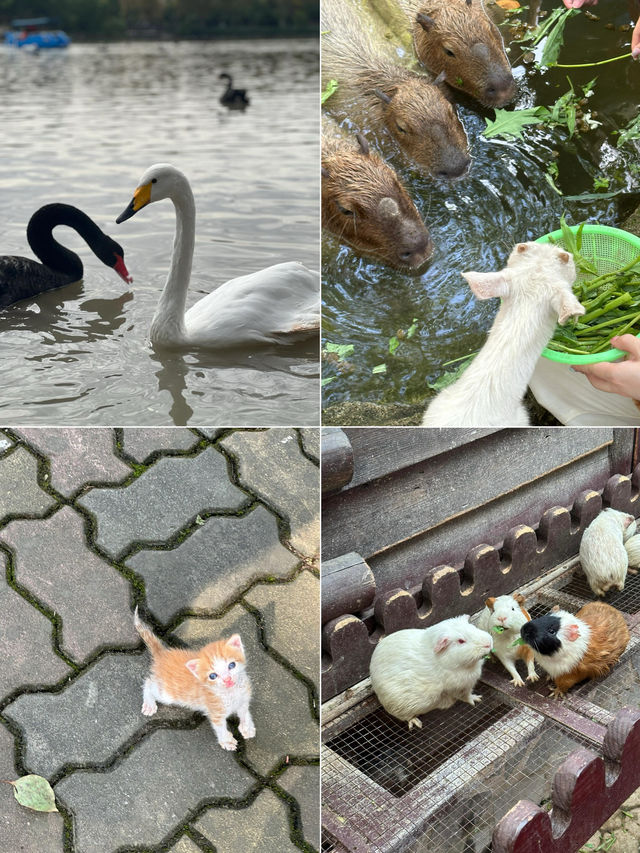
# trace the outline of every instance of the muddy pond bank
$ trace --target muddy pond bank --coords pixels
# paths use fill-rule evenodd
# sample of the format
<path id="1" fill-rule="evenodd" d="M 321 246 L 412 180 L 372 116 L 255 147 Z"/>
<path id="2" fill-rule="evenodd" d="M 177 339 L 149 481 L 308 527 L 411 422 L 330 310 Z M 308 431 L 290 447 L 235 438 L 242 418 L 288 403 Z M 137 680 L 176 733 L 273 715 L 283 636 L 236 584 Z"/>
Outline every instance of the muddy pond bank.
<path id="1" fill-rule="evenodd" d="M 593 128 L 572 137 L 566 127 L 526 127 L 521 140 L 487 139 L 481 133 L 496 114 L 456 94 L 459 112 L 469 138 L 473 162 L 469 175 L 458 182 L 436 182 L 395 157 L 391 159 L 430 230 L 436 248 L 431 263 L 420 276 L 407 275 L 360 257 L 330 238 L 323 238 L 324 342 L 342 349 L 324 355 L 324 423 L 416 423 L 433 391 L 427 387 L 449 368 L 443 364 L 479 350 L 496 313 L 494 302 L 476 303 L 460 274 L 463 269 L 489 270 L 501 267 L 515 242 L 533 239 L 556 228 L 563 213 L 569 222 L 592 221 L 620 227 L 640 203 L 637 140 L 616 148 L 617 134 L 636 115 L 640 82 L 640 66 L 626 59 L 594 68 L 539 68 L 525 62 L 524 48 L 512 43 L 509 53 L 520 92 L 514 107 L 552 106 L 572 85 L 577 92 L 596 78 L 586 111 Z M 567 21 L 560 63 L 594 62 L 626 53 L 630 40 L 628 3 L 624 0 L 600 2 L 597 22 L 580 13 Z M 556 0 L 543 0 L 542 11 L 550 12 L 560 4 Z M 544 410 L 532 412 L 534 423 L 546 423 Z M 637 232 L 640 216 L 636 215 L 628 229 Z M 360 403 L 367 404 L 357 416 Z"/>

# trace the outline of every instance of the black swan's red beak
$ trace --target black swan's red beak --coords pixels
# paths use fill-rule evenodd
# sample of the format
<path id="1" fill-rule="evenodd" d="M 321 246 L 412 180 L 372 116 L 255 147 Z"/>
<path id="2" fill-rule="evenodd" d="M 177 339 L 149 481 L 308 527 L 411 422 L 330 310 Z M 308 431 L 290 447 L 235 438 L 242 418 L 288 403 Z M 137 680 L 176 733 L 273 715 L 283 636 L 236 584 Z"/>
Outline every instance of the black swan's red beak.
<path id="1" fill-rule="evenodd" d="M 133 282 L 133 277 L 129 273 L 125 265 L 123 257 L 119 255 L 116 255 L 116 263 L 112 266 L 116 272 L 125 282 L 129 283 Z"/>

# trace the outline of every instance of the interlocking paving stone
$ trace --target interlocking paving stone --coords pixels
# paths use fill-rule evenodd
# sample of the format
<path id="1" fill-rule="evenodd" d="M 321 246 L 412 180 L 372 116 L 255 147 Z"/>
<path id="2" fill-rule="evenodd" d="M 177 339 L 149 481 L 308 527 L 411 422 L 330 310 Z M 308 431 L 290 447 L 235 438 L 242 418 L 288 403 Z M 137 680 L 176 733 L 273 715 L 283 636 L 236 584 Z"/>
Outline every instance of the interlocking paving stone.
<path id="1" fill-rule="evenodd" d="M 17 581 L 61 616 L 63 621 L 63 638 L 61 643 L 62 649 L 78 663 L 102 646 L 137 645 L 138 636 L 133 628 L 129 604 L 130 596 L 129 582 L 112 567 L 89 550 L 84 540 L 84 520 L 70 507 L 63 507 L 46 520 L 19 520 L 11 522 L 0 533 L 0 537 L 15 550 L 15 573 Z"/>
<path id="2" fill-rule="evenodd" d="M 202 849 L 198 846 L 186 836 L 182 836 L 175 845 L 174 845 L 169 849 L 168 853 L 202 853 Z"/>
<path id="3" fill-rule="evenodd" d="M 86 483 L 93 482 L 119 482 L 131 474 L 131 469 L 114 455 L 114 432 L 108 428 L 78 429 L 21 428 L 15 431 L 50 460 L 51 485 L 62 494 L 69 496 Z"/>
<path id="4" fill-rule="evenodd" d="M 305 452 L 317 462 L 320 463 L 320 430 L 318 429 L 302 428 L 300 431 Z"/>
<path id="5" fill-rule="evenodd" d="M 159 450 L 188 450 L 194 447 L 201 439 L 187 428 L 156 428 L 152 429 L 134 428 L 124 428 L 123 433 L 123 449 L 127 454 L 140 463 L 144 462 L 151 454 Z"/>
<path id="6" fill-rule="evenodd" d="M 291 543 L 299 551 L 309 557 L 319 553 L 319 470 L 313 463 L 302 455 L 295 431 L 288 429 L 273 429 L 265 432 L 236 432 L 222 440 L 221 444 L 238 458 L 238 478 L 241 483 L 262 498 L 289 520 L 291 529 Z"/>
<path id="7" fill-rule="evenodd" d="M 237 763 L 233 753 L 221 749 L 216 742 L 210 725 L 204 720 L 197 729 L 187 731 L 164 729 L 150 733 L 113 769 L 105 773 L 79 771 L 63 779 L 55 786 L 56 794 L 74 814 L 76 829 L 76 853 L 111 853 L 122 846 L 150 846 L 158 843 L 187 817 L 189 811 L 206 799 L 229 797 L 235 799 L 244 798 L 254 783 L 253 777 Z"/>
<path id="8" fill-rule="evenodd" d="M 148 606 L 159 621 L 166 622 L 183 607 L 198 610 L 218 610 L 234 601 L 239 591 L 255 579 L 273 576 L 280 578 L 288 576 L 298 563 L 295 557 L 279 543 L 276 518 L 261 505 L 242 517 L 211 517 L 175 549 L 164 551 L 143 550 L 126 560 L 126 565 L 143 576 L 146 584 Z"/>
<path id="9" fill-rule="evenodd" d="M 319 766 L 291 766 L 278 780 L 278 784 L 288 793 L 296 799 L 300 808 L 304 839 L 318 850 L 320 846 L 320 772 Z"/>
<path id="10" fill-rule="evenodd" d="M 6 583 L 4 566 L 6 559 L 3 554 L 0 581 L 0 614 L 2 614 L 0 636 L 0 698 L 19 687 L 37 684 L 53 684 L 72 671 L 52 650 L 52 625 L 44 615 L 29 603 Z"/>
<path id="11" fill-rule="evenodd" d="M 195 823 L 195 827 L 215 846 L 217 853 L 245 853 L 252 851 L 263 853 L 297 853 L 299 848 L 290 841 L 289 812 L 286 804 L 270 791 L 266 790 L 260 793 L 251 806 L 239 811 L 224 809 L 210 809 Z"/>
<path id="12" fill-rule="evenodd" d="M 78 765 L 99 765 L 111 760 L 121 746 L 150 720 L 184 720 L 193 717 L 192 713 L 175 707 L 161 706 L 155 717 L 147 718 L 141 714 L 142 684 L 149 670 L 149 654 L 139 655 L 106 654 L 60 693 L 39 693 L 22 695 L 6 707 L 5 712 L 7 716 L 21 726 L 26 738 L 24 761 L 29 771 L 49 778 L 67 763 Z"/>
<path id="13" fill-rule="evenodd" d="M 250 708 L 256 728 L 256 737 L 245 742 L 247 761 L 261 774 L 265 774 L 287 755 L 312 756 L 317 754 L 319 737 L 318 727 L 312 719 L 309 707 L 307 691 L 303 683 L 269 656 L 259 642 L 256 621 L 239 605 L 234 607 L 223 617 L 217 620 L 187 620 L 176 630 L 175 634 L 191 646 L 199 646 L 222 636 L 228 636 L 236 632 L 241 635 L 247 658 L 247 668 L 252 682 L 252 696 Z"/>
<path id="14" fill-rule="evenodd" d="M 294 581 L 284 585 L 268 584 L 255 585 L 245 596 L 247 602 L 260 611 L 265 619 L 265 641 L 317 685 L 319 680 L 319 667 L 318 640 L 320 633 L 319 609 L 320 605 L 320 581 L 308 571 L 303 571 Z"/>
<path id="15" fill-rule="evenodd" d="M 204 510 L 235 510 L 248 500 L 246 495 L 229 481 L 226 458 L 214 448 L 209 447 L 195 457 L 183 458 L 165 458 L 158 461 L 127 487 L 111 489 L 94 489 L 77 502 L 96 515 L 98 528 L 97 544 L 113 555 L 119 554 L 126 546 L 135 541 L 163 541 L 175 534 Z"/>
<path id="16" fill-rule="evenodd" d="M 214 440 L 225 432 L 225 428 L 210 428 L 200 427 L 199 431 L 206 435 L 209 439 Z"/>
<path id="17" fill-rule="evenodd" d="M 42 515 L 46 510 L 54 505 L 55 501 L 40 488 L 37 483 L 37 459 L 25 448 L 19 446 L 16 450 L 0 459 L 0 519 L 11 514 L 19 514 Z"/>
<path id="18" fill-rule="evenodd" d="M 0 793 L 0 853 L 63 853 L 63 819 L 61 813 L 37 813 L 22 806 L 17 802 L 9 785 L 2 785 Z M 13 759 L 14 752 L 12 735 L 0 724 L 0 778 L 7 780 L 15 780 L 20 775 L 15 771 Z"/>

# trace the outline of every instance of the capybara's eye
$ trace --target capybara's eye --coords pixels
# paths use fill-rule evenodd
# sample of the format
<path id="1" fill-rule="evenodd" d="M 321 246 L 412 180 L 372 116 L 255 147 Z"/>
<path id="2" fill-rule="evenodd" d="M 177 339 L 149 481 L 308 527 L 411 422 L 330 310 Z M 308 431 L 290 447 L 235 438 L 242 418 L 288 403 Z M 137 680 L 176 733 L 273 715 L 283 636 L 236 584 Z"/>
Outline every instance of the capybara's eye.
<path id="1" fill-rule="evenodd" d="M 346 216 L 351 216 L 351 217 L 355 216 L 355 212 L 349 209 L 344 207 L 338 202 L 336 202 L 336 204 L 341 213 L 345 215 Z"/>
<path id="2" fill-rule="evenodd" d="M 401 133 L 406 134 L 408 133 L 407 129 L 403 127 L 398 123 L 396 121 L 396 126 L 398 131 Z"/>
<path id="3" fill-rule="evenodd" d="M 455 56 L 454 52 L 448 48 L 444 47 L 443 49 L 448 56 L 453 57 Z"/>

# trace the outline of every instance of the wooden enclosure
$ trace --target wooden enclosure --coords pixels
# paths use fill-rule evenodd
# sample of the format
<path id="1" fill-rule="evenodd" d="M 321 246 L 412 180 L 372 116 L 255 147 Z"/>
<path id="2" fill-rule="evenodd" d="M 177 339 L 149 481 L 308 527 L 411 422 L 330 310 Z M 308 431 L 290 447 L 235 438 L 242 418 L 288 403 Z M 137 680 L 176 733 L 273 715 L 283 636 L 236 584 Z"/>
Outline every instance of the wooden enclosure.
<path id="1" fill-rule="evenodd" d="M 480 611 L 486 597 L 523 589 L 539 616 L 555 603 L 574 611 L 592 596 L 579 572 L 577 554 L 583 531 L 605 505 L 640 515 L 636 431 L 628 429 L 429 430 L 425 429 L 327 429 L 323 438 L 323 705 L 325 850 L 419 851 L 430 849 L 480 851 L 488 841 L 486 829 L 477 829 L 488 814 L 488 802 L 503 809 L 494 815 L 493 853 L 536 850 L 575 851 L 640 782 L 640 766 L 629 757 L 640 735 L 640 710 L 622 707 L 618 692 L 640 705 L 640 680 L 607 691 L 606 681 L 594 695 L 591 682 L 561 703 L 551 701 L 539 691 L 514 688 L 500 669 L 485 667 L 482 680 L 486 719 L 481 719 L 465 706 L 455 705 L 457 724 L 445 711 L 428 714 L 432 741 L 424 741 L 424 766 L 418 767 L 419 740 L 409 740 L 381 710 L 368 685 L 368 663 L 379 636 L 402 628 L 428 626 L 451 616 Z M 626 616 L 633 638 L 619 672 L 633 672 L 640 655 L 640 576 L 612 603 Z M 468 731 L 484 732 L 477 743 L 494 743 L 493 767 L 472 762 L 461 731 L 446 736 L 458 746 L 444 745 L 444 732 L 464 720 Z M 506 770 L 495 776 L 504 742 L 509 743 L 529 769 L 499 793 Z M 443 811 L 461 824 L 443 843 L 442 830 L 435 831 Z M 551 812 L 543 811 L 536 801 L 547 789 Z M 387 769 L 375 754 L 388 749 Z M 433 754 L 442 747 L 442 764 L 433 764 Z M 563 743 L 556 760 L 552 744 Z M 381 814 L 394 817 L 386 829 Z M 442 742 L 432 742 L 436 729 Z"/>

